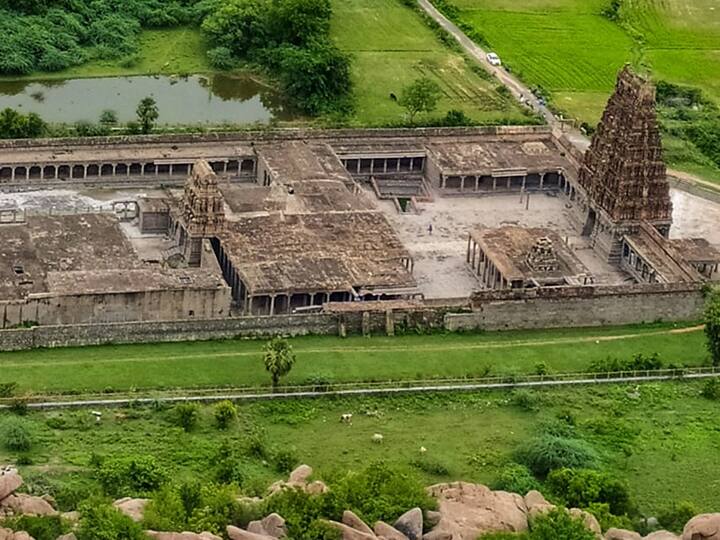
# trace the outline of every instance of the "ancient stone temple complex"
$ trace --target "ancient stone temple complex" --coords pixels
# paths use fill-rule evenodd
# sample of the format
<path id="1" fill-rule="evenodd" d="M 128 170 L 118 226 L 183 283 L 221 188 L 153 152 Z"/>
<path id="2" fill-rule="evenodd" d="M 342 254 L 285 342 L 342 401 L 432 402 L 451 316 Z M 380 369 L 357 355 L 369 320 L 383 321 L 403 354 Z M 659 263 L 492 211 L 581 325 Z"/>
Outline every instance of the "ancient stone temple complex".
<path id="1" fill-rule="evenodd" d="M 687 313 L 697 308 L 696 292 L 704 281 L 716 278 L 720 255 L 712 240 L 701 239 L 695 229 L 673 229 L 673 207 L 663 159 L 652 84 L 625 67 L 590 146 L 584 155 L 561 134 L 544 127 L 514 127 L 396 130 L 274 131 L 204 136 L 0 142 L 0 262 L 0 326 L 89 324 L 137 321 L 220 320 L 229 318 L 393 310 L 400 307 L 459 306 L 481 320 L 492 306 L 528 305 L 528 299 L 611 298 L 651 296 L 638 304 L 652 319 L 668 315 L 650 299 L 663 295 L 668 310 L 683 304 Z M 611 303 L 602 316 L 585 307 L 576 308 L 589 323 L 617 320 L 626 310 Z M 544 312 L 560 321 L 563 309 Z"/>

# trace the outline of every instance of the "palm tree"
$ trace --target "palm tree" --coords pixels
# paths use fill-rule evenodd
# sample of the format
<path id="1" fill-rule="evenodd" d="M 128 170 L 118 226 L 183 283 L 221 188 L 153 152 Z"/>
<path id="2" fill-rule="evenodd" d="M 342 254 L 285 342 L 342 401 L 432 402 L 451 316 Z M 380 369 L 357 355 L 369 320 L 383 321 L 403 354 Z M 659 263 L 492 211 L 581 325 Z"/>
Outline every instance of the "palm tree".
<path id="1" fill-rule="evenodd" d="M 271 374 L 273 392 L 277 388 L 280 378 L 288 374 L 291 370 L 296 360 L 295 354 L 287 341 L 280 338 L 274 338 L 265 345 L 263 360 L 267 371 Z"/>

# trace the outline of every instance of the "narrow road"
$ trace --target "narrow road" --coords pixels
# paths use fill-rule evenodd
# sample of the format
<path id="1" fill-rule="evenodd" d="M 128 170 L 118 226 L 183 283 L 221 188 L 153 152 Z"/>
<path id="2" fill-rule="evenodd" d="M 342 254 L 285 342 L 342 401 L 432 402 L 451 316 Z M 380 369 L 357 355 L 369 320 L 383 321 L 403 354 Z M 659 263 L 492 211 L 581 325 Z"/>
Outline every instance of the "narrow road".
<path id="1" fill-rule="evenodd" d="M 562 133 L 581 151 L 585 151 L 590 145 L 589 139 L 578 130 L 559 120 L 547 106 L 541 104 L 525 84 L 506 71 L 503 67 L 493 66 L 487 61 L 487 52 L 475 43 L 459 28 L 432 5 L 431 0 L 418 0 L 419 5 L 441 26 L 451 34 L 462 47 L 466 53 L 479 62 L 481 66 L 496 77 L 498 81 L 505 85 L 519 102 L 524 96 L 524 103 L 539 112 L 549 126 Z M 720 186 L 715 183 L 702 179 L 692 174 L 668 168 L 668 174 L 687 182 L 696 183 L 714 191 L 720 191 Z"/>

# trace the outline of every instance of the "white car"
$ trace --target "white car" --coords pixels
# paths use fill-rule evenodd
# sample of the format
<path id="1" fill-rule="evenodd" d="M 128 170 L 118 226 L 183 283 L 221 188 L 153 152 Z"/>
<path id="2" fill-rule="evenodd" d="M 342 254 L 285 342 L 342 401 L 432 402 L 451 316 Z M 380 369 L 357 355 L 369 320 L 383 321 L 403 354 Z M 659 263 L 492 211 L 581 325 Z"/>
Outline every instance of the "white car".
<path id="1" fill-rule="evenodd" d="M 502 63 L 499 57 L 496 53 L 492 52 L 491 52 L 487 54 L 487 59 L 490 64 L 494 66 L 500 66 L 503 64 Z"/>

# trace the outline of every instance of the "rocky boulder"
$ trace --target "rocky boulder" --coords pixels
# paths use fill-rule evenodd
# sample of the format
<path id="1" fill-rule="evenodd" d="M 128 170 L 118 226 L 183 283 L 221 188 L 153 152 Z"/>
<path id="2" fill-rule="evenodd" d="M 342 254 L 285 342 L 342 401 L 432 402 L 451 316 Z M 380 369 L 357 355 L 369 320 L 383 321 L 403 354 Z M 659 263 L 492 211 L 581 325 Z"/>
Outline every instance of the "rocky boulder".
<path id="1" fill-rule="evenodd" d="M 326 521 L 327 524 L 341 532 L 342 536 L 341 537 L 342 540 L 378 540 L 374 533 L 369 533 L 363 532 L 348 526 L 346 524 L 333 521 Z"/>
<path id="2" fill-rule="evenodd" d="M 55 540 L 77 540 L 77 538 L 73 532 L 66 534 L 59 537 Z"/>
<path id="3" fill-rule="evenodd" d="M 288 480 L 288 484 L 292 485 L 296 485 L 305 486 L 313 472 L 313 470 L 310 466 L 303 464 L 298 467 L 291 472 Z"/>
<path id="4" fill-rule="evenodd" d="M 158 540 L 221 540 L 223 539 L 209 532 L 194 533 L 192 532 L 159 532 L 148 530 L 144 532 L 151 538 Z"/>
<path id="5" fill-rule="evenodd" d="M 682 540 L 720 540 L 720 513 L 712 513 L 710 514 L 701 514 L 694 517 L 688 521 L 684 528 L 682 536 Z"/>
<path id="6" fill-rule="evenodd" d="M 659 530 L 661 531 L 656 531 L 644 537 L 643 540 L 679 540 L 679 538 L 676 534 L 663 530 Z"/>
<path id="7" fill-rule="evenodd" d="M 386 540 L 408 540 L 406 536 L 396 529 L 388 524 L 378 520 L 374 527 L 374 532 L 379 539 Z"/>
<path id="8" fill-rule="evenodd" d="M 353 512 L 349 510 L 343 511 L 342 519 L 342 523 L 356 530 L 366 534 L 373 535 L 374 533 L 372 529 Z"/>
<path id="9" fill-rule="evenodd" d="M 488 532 L 522 532 L 528 530 L 527 507 L 522 496 L 502 491 L 493 491 L 483 485 L 459 482 L 440 484 L 428 488 L 429 493 L 438 500 L 440 520 L 431 533 L 434 540 L 449 537 L 455 540 L 475 540 L 481 535 Z"/>
<path id="10" fill-rule="evenodd" d="M 590 513 L 586 511 L 575 508 L 569 509 L 569 514 L 573 517 L 581 520 L 584 524 L 586 528 L 595 533 L 596 536 L 600 539 L 602 539 L 602 530 L 600 525 L 595 516 Z"/>
<path id="11" fill-rule="evenodd" d="M 0 474 L 0 501 L 13 494 L 23 483 L 23 479 L 13 468 Z"/>
<path id="12" fill-rule="evenodd" d="M 611 528 L 606 531 L 605 536 L 604 535 L 605 540 L 641 540 L 641 535 L 636 532 L 623 529 Z"/>
<path id="13" fill-rule="evenodd" d="M 23 531 L 17 532 L 13 532 L 12 530 L 4 528 L 0 528 L 0 540 L 34 540 L 28 533 Z"/>
<path id="14" fill-rule="evenodd" d="M 21 515 L 46 516 L 57 514 L 57 511 L 43 498 L 20 493 L 11 495 L 0 501 L 0 516 Z"/>
<path id="15" fill-rule="evenodd" d="M 525 495 L 524 500 L 527 510 L 528 515 L 531 519 L 538 515 L 546 513 L 555 509 L 556 506 L 548 502 L 540 492 L 535 490 L 531 490 Z"/>
<path id="16" fill-rule="evenodd" d="M 408 540 L 421 540 L 423 533 L 423 516 L 420 508 L 413 508 L 405 513 L 397 519 L 393 526 L 397 530 L 408 538 Z"/>
<path id="17" fill-rule="evenodd" d="M 243 530 L 237 527 L 231 526 L 227 526 L 227 534 L 230 540 L 274 540 L 274 538 L 268 535 L 259 533 L 253 532 L 249 530 Z"/>
<path id="18" fill-rule="evenodd" d="M 143 520 L 145 508 L 150 501 L 149 499 L 142 499 L 140 498 L 136 499 L 127 497 L 125 498 L 119 499 L 113 502 L 113 506 L 121 512 L 136 522 L 140 522 Z"/>

